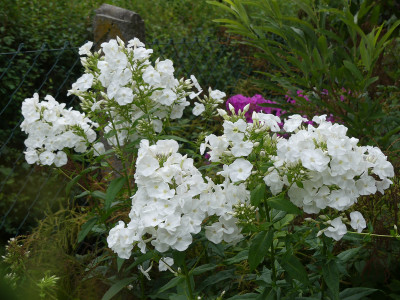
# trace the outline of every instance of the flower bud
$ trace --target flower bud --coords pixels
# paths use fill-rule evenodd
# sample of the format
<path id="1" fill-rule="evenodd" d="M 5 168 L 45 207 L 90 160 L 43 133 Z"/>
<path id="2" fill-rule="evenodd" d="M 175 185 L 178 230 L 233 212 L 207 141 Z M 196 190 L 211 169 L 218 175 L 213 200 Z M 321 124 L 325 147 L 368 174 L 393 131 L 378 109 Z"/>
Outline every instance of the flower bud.
<path id="1" fill-rule="evenodd" d="M 234 106 L 230 103 L 229 103 L 228 107 L 229 105 L 229 109 L 233 115 L 236 115 Z"/>
<path id="2" fill-rule="evenodd" d="M 124 41 L 117 36 L 117 42 L 118 42 L 120 46 L 124 47 L 125 45 Z"/>
<path id="3" fill-rule="evenodd" d="M 257 112 L 253 111 L 252 116 L 253 123 L 255 121 L 259 121 L 259 117 Z"/>
<path id="4" fill-rule="evenodd" d="M 246 106 L 245 104 L 245 107 L 243 109 L 243 113 L 245 113 L 249 110 L 250 104 L 249 102 Z"/>
<path id="5" fill-rule="evenodd" d="M 226 111 L 221 109 L 217 109 L 218 114 L 222 117 L 225 118 L 227 116 L 227 112 Z"/>

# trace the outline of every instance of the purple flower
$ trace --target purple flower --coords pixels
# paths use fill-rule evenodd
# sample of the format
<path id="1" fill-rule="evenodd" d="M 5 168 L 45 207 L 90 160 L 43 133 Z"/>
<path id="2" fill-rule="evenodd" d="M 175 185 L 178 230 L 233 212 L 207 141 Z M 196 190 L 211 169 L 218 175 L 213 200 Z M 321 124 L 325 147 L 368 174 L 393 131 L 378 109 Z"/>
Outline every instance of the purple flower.
<path id="1" fill-rule="evenodd" d="M 244 108 L 247 104 L 250 104 L 249 110 L 245 114 L 247 122 L 252 122 L 252 114 L 255 110 L 255 112 L 262 112 L 268 114 L 274 114 L 278 116 L 282 114 L 280 109 L 276 108 L 266 107 L 262 107 L 258 105 L 260 104 L 267 103 L 276 104 L 276 102 L 269 100 L 265 100 L 261 95 L 257 94 L 252 97 L 246 97 L 240 94 L 238 94 L 228 99 L 226 103 L 227 110 L 229 110 L 229 103 L 235 108 L 235 112 L 238 113 L 240 109 L 242 112 Z"/>

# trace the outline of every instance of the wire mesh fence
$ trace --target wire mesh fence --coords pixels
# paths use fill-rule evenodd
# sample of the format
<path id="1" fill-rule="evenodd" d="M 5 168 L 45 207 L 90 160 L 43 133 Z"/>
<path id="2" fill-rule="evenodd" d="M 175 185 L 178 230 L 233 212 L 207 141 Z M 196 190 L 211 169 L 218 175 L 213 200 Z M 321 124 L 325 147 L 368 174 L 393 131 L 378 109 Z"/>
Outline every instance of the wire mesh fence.
<path id="1" fill-rule="evenodd" d="M 20 131 L 20 125 L 23 120 L 20 111 L 22 101 L 37 92 L 42 99 L 46 94 L 50 94 L 59 102 L 66 103 L 69 107 L 78 105 L 76 97 L 67 97 L 67 91 L 76 80 L 83 72 L 77 47 L 72 46 L 67 42 L 57 49 L 49 49 L 45 43 L 39 49 L 26 49 L 22 43 L 16 51 L 0 53 L 0 96 L 1 102 L 0 115 L 0 230 L 2 239 L 14 235 L 23 234 L 41 218 L 46 208 L 54 206 L 58 199 L 63 198 L 64 182 L 51 169 L 28 165 L 23 155 L 25 135 Z M 251 67 L 239 54 L 238 48 L 232 47 L 228 40 L 221 40 L 209 39 L 203 40 L 195 39 L 185 40 L 178 41 L 170 40 L 165 42 L 156 40 L 145 45 L 154 50 L 153 58 L 170 59 L 174 62 L 175 76 L 179 78 L 195 75 L 202 86 L 222 90 L 230 94 L 240 79 L 245 78 L 250 74 Z"/>

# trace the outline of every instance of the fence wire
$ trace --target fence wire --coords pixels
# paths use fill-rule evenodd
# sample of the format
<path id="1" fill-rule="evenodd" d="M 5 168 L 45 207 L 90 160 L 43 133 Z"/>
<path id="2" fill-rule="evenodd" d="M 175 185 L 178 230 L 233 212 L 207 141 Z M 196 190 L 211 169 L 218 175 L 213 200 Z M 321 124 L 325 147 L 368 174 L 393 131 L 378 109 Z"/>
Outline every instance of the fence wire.
<path id="1" fill-rule="evenodd" d="M 43 217 L 43 213 L 46 208 L 51 207 L 63 196 L 64 182 L 51 170 L 28 165 L 25 161 L 23 152 L 25 148 L 24 143 L 25 135 L 21 133 L 20 126 L 23 120 L 20 111 L 21 104 L 25 98 L 30 98 L 35 93 L 39 93 L 41 99 L 47 94 L 52 95 L 57 101 L 65 103 L 70 107 L 78 104 L 75 97 L 66 97 L 67 91 L 75 80 L 81 76 L 83 69 L 80 64 L 78 49 L 65 42 L 62 48 L 50 49 L 45 43 L 37 49 L 26 49 L 21 43 L 15 52 L 0 53 L 0 98 L 2 102 L 0 110 L 0 234 L 2 238 L 25 233 Z M 228 42 L 211 39 L 200 40 L 196 39 L 176 41 L 172 40 L 165 42 L 155 40 L 145 46 L 154 50 L 153 58 L 170 59 L 174 62 L 176 78 L 187 77 L 194 74 L 203 87 L 209 87 L 231 93 L 239 79 L 247 77 L 250 72 L 250 66 L 241 59 L 237 48 L 231 47 Z"/>

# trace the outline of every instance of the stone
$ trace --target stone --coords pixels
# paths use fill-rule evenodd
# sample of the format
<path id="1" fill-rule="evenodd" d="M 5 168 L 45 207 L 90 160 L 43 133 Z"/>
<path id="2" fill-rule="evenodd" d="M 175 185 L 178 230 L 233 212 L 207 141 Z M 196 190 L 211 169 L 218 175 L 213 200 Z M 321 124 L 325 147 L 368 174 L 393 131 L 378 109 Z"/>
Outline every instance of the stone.
<path id="1" fill-rule="evenodd" d="M 98 49 L 102 42 L 106 42 L 112 39 L 116 39 L 117 36 L 126 42 L 136 37 L 141 41 L 145 43 L 145 31 L 144 22 L 140 16 L 140 15 L 132 11 L 111 5 L 107 4 L 103 4 L 94 12 L 96 13 L 94 17 L 93 24 L 94 41 Z"/>

